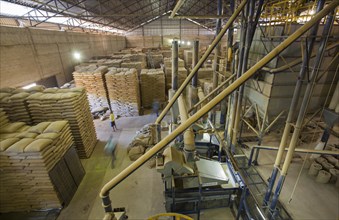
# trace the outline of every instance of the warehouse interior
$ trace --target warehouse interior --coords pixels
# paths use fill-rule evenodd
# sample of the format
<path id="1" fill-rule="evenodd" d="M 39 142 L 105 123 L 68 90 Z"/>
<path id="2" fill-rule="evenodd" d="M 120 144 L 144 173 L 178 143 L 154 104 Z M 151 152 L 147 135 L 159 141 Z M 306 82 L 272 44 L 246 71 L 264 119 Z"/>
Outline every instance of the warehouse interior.
<path id="1" fill-rule="evenodd" d="M 290 219 L 339 220 L 339 0 L 83 0 L 0 0 L 0 219 L 46 220 L 93 219 L 117 220 L 130 219 L 218 219 L 271 220 Z"/>

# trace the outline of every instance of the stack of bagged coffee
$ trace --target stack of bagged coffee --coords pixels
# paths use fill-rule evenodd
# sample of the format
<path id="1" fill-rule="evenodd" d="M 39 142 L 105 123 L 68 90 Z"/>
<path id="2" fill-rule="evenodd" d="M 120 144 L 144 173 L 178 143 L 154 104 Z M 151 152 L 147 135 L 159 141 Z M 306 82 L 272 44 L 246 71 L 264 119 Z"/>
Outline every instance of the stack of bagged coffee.
<path id="1" fill-rule="evenodd" d="M 29 211 L 34 210 L 54 208 L 61 208 L 63 202 L 60 198 L 61 195 L 57 192 L 51 178 L 50 172 L 55 165 L 60 161 L 66 152 L 73 144 L 71 133 L 67 121 L 57 121 L 55 122 L 43 122 L 35 126 L 29 128 L 24 131 L 19 126 L 15 137 L 8 138 L 0 141 L 0 168 L 1 172 L 0 179 L 1 184 L 0 193 L 0 212 Z M 2 133 L 8 132 L 11 123 L 6 126 L 1 128 Z"/>
<path id="2" fill-rule="evenodd" d="M 161 52 L 164 58 L 171 58 L 172 56 L 172 51 L 170 50 L 162 50 Z"/>
<path id="3" fill-rule="evenodd" d="M 46 121 L 67 120 L 69 123 L 77 151 L 80 158 L 89 158 L 95 146 L 97 140 L 94 126 L 86 94 L 85 89 L 81 88 L 73 88 L 71 89 L 47 89 L 42 93 L 35 93 L 27 98 L 28 107 L 34 123 L 38 123 Z"/>
<path id="4" fill-rule="evenodd" d="M 139 53 L 135 54 L 127 54 L 122 57 L 123 61 L 121 64 L 121 68 L 133 68 L 137 69 L 138 74 L 140 74 L 141 70 L 141 69 L 145 69 L 147 67 L 146 56 L 144 53 Z"/>
<path id="5" fill-rule="evenodd" d="M 143 69 L 141 72 L 140 76 L 141 94 L 142 106 L 147 108 L 152 106 L 153 102 L 157 101 L 158 102 L 163 102 L 166 100 L 165 91 L 165 78 L 164 73 L 162 69 Z"/>
<path id="6" fill-rule="evenodd" d="M 7 115 L 3 108 L 0 108 L 0 128 L 1 128 L 10 122 L 9 121 L 9 120 Z"/>
<path id="7" fill-rule="evenodd" d="M 121 68 L 110 68 L 108 73 L 105 75 L 109 97 L 111 104 L 112 109 L 115 114 L 121 116 L 138 116 L 140 111 L 140 96 L 139 85 L 138 74 L 136 69 Z"/>
<path id="8" fill-rule="evenodd" d="M 104 74 L 107 73 L 108 69 L 106 66 L 101 66 L 97 67 L 96 65 L 88 65 L 90 66 L 85 66 L 73 72 L 73 75 L 76 87 L 81 87 L 85 88 L 87 92 L 91 110 L 93 110 L 99 107 L 108 107 L 109 100 L 107 100 L 108 96 L 107 97 L 107 92 Z"/>
<path id="9" fill-rule="evenodd" d="M 26 99 L 30 94 L 24 90 L 20 89 L 15 89 L 11 88 L 11 92 L 9 89 L 7 92 L 1 92 L 0 95 L 0 106 L 7 114 L 10 121 L 15 122 L 19 122 L 17 121 L 28 123 L 26 124 L 31 124 L 32 122 L 30 115 L 29 114 Z"/>
<path id="10" fill-rule="evenodd" d="M 164 69 L 166 81 L 166 88 L 167 90 L 171 88 L 172 84 L 172 59 L 170 58 L 164 58 Z M 183 60 L 179 58 L 178 63 L 178 86 L 180 86 L 186 78 L 187 76 L 187 71 L 185 67 L 184 66 L 184 62 Z"/>
<path id="11" fill-rule="evenodd" d="M 103 59 L 96 60 L 95 64 L 98 66 L 114 67 L 120 68 L 119 67 L 121 66 L 122 60 L 123 59 L 105 59 L 107 58 Z"/>
<path id="12" fill-rule="evenodd" d="M 147 56 L 147 64 L 148 68 L 153 68 L 154 65 L 154 68 L 160 68 L 163 63 L 163 55 L 161 53 L 157 52 L 149 52 Z"/>

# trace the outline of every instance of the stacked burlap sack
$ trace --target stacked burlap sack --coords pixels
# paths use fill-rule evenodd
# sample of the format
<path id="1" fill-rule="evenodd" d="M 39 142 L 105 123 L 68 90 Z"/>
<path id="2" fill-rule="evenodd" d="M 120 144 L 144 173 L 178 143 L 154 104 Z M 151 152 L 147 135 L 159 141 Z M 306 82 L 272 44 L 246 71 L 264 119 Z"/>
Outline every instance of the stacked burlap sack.
<path id="1" fill-rule="evenodd" d="M 140 95 L 138 74 L 136 69 L 120 68 L 110 68 L 108 73 L 105 75 L 110 103 L 113 111 L 116 115 L 129 117 L 127 116 L 138 116 L 140 111 Z"/>
<path id="2" fill-rule="evenodd" d="M 85 66 L 76 70 L 73 74 L 74 79 L 76 87 L 81 87 L 86 89 L 88 96 L 90 106 L 91 110 L 101 107 L 108 107 L 109 100 L 108 99 L 105 78 L 105 74 L 108 70 L 108 66 L 101 66 L 97 67 L 97 65 L 91 65 Z"/>
<path id="3" fill-rule="evenodd" d="M 141 91 L 142 103 L 143 107 L 152 107 L 153 102 L 157 101 L 158 102 L 163 102 L 166 100 L 165 89 L 165 78 L 164 73 L 162 69 L 144 69 L 141 71 L 140 78 Z"/>
<path id="4" fill-rule="evenodd" d="M 69 123 L 77 151 L 80 158 L 89 158 L 95 146 L 97 140 L 94 126 L 91 113 L 89 107 L 88 101 L 86 96 L 85 89 L 81 88 L 74 88 L 72 89 L 47 89 L 42 93 L 36 93 L 27 97 L 28 107 L 30 113 L 35 124 L 46 121 L 67 120 Z"/>
<path id="5" fill-rule="evenodd" d="M 136 133 L 136 134 L 129 145 L 127 150 L 130 160 L 134 161 L 138 159 L 140 157 L 147 151 L 156 144 L 157 140 L 156 133 L 156 126 L 153 124 L 147 124 Z M 153 167 L 155 165 L 155 161 L 156 160 L 152 159 L 149 162 L 149 167 Z"/>
<path id="6" fill-rule="evenodd" d="M 309 175 L 312 176 L 316 177 L 316 182 L 321 183 L 334 183 L 338 188 L 339 186 L 339 161 L 336 157 L 329 155 L 324 155 L 316 158 L 311 165 L 308 172 Z"/>
<path id="7" fill-rule="evenodd" d="M 61 208 L 63 203 L 62 196 L 57 191 L 51 179 L 50 172 L 53 168 L 62 158 L 68 149 L 73 145 L 73 141 L 69 126 L 67 121 L 57 121 L 55 122 L 43 122 L 31 127 L 27 126 L 21 122 L 9 123 L 5 126 L 2 126 L 0 130 L 1 135 L 7 135 L 7 138 L 0 138 L 0 181 L 1 185 L 0 190 L 0 212 L 29 211 L 34 210 L 54 208 Z"/>
<path id="8" fill-rule="evenodd" d="M 5 88 L 0 89 L 0 108 L 3 108 L 7 115 L 9 120 L 12 122 L 24 122 L 27 124 L 32 124 L 32 120 L 28 110 L 26 99 L 29 95 L 34 93 L 43 91 L 45 87 L 41 86 L 35 86 L 31 88 L 26 90 L 25 89 Z"/>

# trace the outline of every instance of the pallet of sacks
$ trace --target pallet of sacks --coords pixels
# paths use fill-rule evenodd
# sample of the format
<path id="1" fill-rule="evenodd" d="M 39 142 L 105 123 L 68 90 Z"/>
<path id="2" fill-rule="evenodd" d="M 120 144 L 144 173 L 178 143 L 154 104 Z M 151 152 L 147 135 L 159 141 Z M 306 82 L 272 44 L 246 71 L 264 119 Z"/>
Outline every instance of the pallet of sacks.
<path id="1" fill-rule="evenodd" d="M 151 51 L 147 52 L 147 58 L 146 56 L 147 63 L 147 67 L 150 68 L 161 68 L 161 66 L 164 62 L 163 59 L 163 55 L 159 52 L 156 51 L 152 52 L 154 51 Z"/>
<path id="2" fill-rule="evenodd" d="M 123 60 L 121 59 L 113 59 L 103 58 L 105 59 L 101 59 L 95 60 L 94 64 L 95 63 L 98 66 L 115 67 L 120 68 L 121 64 Z"/>
<path id="3" fill-rule="evenodd" d="M 0 213 L 22 211 L 43 210 L 53 208 L 61 208 L 63 204 L 68 204 L 73 196 L 81 180 L 84 175 L 84 171 L 80 161 L 76 154 L 68 155 L 73 144 L 72 136 L 67 121 L 57 121 L 55 122 L 44 122 L 40 123 L 35 126 L 23 129 L 24 123 L 19 126 L 17 124 L 23 122 L 10 123 L 6 126 L 1 128 L 1 134 L 9 134 L 15 126 L 15 136 L 0 140 L 0 180 L 1 184 L 0 193 Z M 63 179 L 62 184 L 55 184 L 59 179 Z M 63 158 L 68 154 L 67 160 Z M 72 167 L 67 166 L 67 163 L 71 165 Z"/>
<path id="4" fill-rule="evenodd" d="M 121 68 L 133 68 L 137 69 L 138 74 L 140 74 L 141 70 L 141 69 L 145 69 L 147 66 L 146 55 L 143 53 L 138 53 L 136 54 L 128 54 L 124 55 L 122 59 L 123 61 L 121 64 Z"/>
<path id="5" fill-rule="evenodd" d="M 2 109 L 7 113 L 8 117 L 8 119 L 12 122 L 16 122 L 20 121 L 29 124 L 33 123 L 29 114 L 26 99 L 30 94 L 30 93 L 22 89 L 12 89 L 11 91 L 7 89 L 7 92 L 0 92 L 0 108 L 4 108 Z"/>
<path id="6" fill-rule="evenodd" d="M 9 123 L 9 120 L 7 115 L 3 108 L 0 108 L 0 128 L 4 127 L 5 125 Z"/>
<path id="7" fill-rule="evenodd" d="M 76 87 L 82 87 L 86 89 L 88 96 L 90 106 L 91 110 L 93 110 L 99 107 L 108 107 L 110 102 L 106 99 L 108 99 L 105 79 L 104 74 L 108 72 L 108 67 L 104 66 L 90 65 L 89 66 L 85 66 L 73 72 L 73 75 Z"/>
<path id="8" fill-rule="evenodd" d="M 148 108 L 148 107 L 152 107 L 153 101 L 157 101 L 161 103 L 166 101 L 165 89 L 165 77 L 164 73 L 162 69 L 143 69 L 141 72 L 140 76 L 141 94 L 141 98 L 142 106 Z"/>
<path id="9" fill-rule="evenodd" d="M 136 69 L 120 68 L 110 68 L 108 73 L 105 75 L 106 79 L 107 86 L 110 102 L 111 100 L 111 106 L 113 111 L 116 115 L 128 117 L 131 116 L 138 116 L 140 113 L 140 95 L 138 74 Z"/>
<path id="10" fill-rule="evenodd" d="M 34 123 L 39 123 L 45 121 L 66 120 L 69 122 L 72 134 L 74 138 L 75 145 L 80 158 L 89 158 L 95 147 L 97 139 L 93 121 L 86 95 L 85 89 L 81 88 L 63 89 L 54 89 L 47 89 L 42 93 L 36 93 L 27 97 L 28 107 Z"/>

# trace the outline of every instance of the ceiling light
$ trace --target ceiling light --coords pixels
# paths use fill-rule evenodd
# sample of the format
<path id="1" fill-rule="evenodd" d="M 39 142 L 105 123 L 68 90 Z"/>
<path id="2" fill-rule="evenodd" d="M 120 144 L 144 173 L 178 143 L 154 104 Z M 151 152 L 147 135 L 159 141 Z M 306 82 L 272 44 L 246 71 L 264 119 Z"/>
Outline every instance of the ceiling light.
<path id="1" fill-rule="evenodd" d="M 73 56 L 74 56 L 75 59 L 80 60 L 81 58 L 81 54 L 78 52 L 74 52 Z"/>

